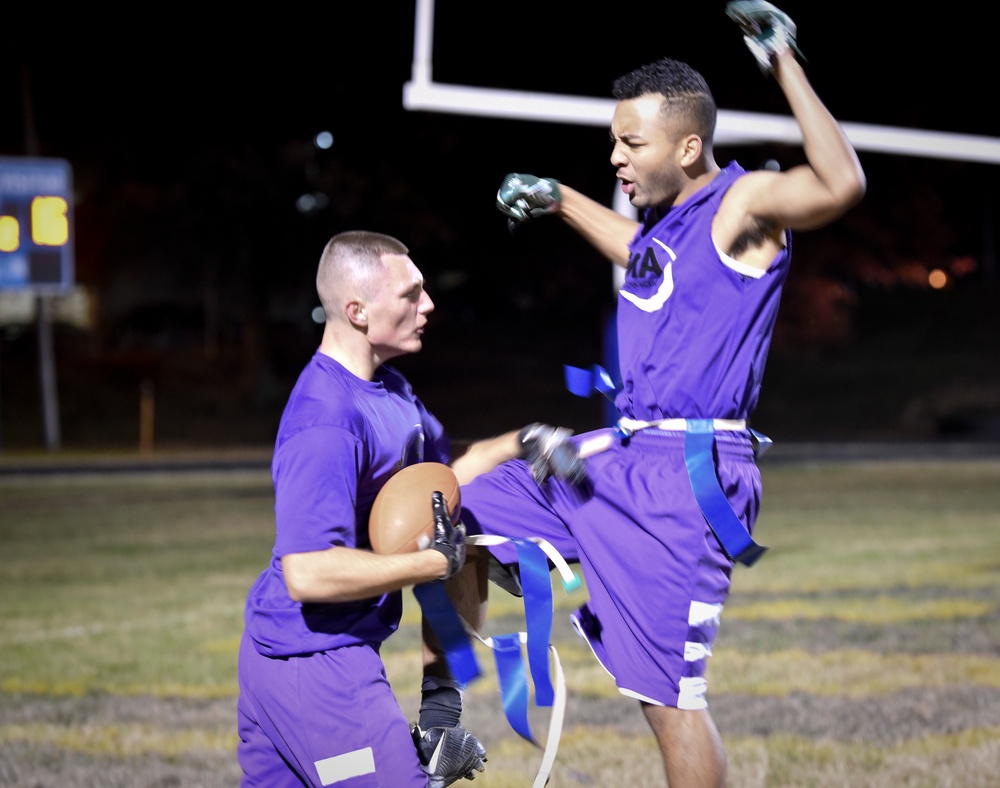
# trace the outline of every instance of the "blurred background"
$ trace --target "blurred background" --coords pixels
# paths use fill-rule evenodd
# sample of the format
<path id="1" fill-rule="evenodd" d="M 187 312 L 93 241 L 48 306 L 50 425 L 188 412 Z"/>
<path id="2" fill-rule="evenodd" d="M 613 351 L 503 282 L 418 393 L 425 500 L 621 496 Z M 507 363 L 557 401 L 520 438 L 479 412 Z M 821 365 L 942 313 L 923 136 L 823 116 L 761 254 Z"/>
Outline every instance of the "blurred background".
<path id="1" fill-rule="evenodd" d="M 72 288 L 54 297 L 8 283 L 0 291 L 0 453 L 110 448 L 269 447 L 290 387 L 320 340 L 314 280 L 319 254 L 330 235 L 349 228 L 387 231 L 407 243 L 437 305 L 421 354 L 396 362 L 457 440 L 473 439 L 542 419 L 584 431 L 606 422 L 603 401 L 573 397 L 563 386 L 563 366 L 605 363 L 605 326 L 614 303 L 611 266 L 557 221 L 536 223 L 511 234 L 493 201 L 503 175 L 515 170 L 558 178 L 611 205 L 616 185 L 607 128 L 406 111 L 402 99 L 414 55 L 415 2 L 286 9 L 213 20 L 177 12 L 149 23 L 91 15 L 56 22 L 31 11 L 0 54 L 0 156 L 62 159 L 72 166 L 71 242 L 74 261 Z M 958 158 L 861 152 L 870 187 L 864 202 L 829 228 L 799 235 L 754 426 L 778 441 L 1000 441 L 1000 317 L 995 224 L 1000 214 L 997 165 Z M 581 13 L 579 3 L 540 0 L 530 6 L 435 2 L 433 79 L 442 83 L 608 98 L 614 77 L 665 54 L 685 60 L 705 74 L 721 109 L 788 114 L 780 89 L 760 72 L 721 2 L 633 6 Z M 842 121 L 1000 138 L 1000 122 L 989 106 L 988 12 L 969 2 L 949 5 L 948 22 L 915 13 L 870 15 L 870 4 L 847 2 L 831 6 L 800 1 L 780 5 L 796 22 L 810 80 L 835 116 Z M 717 162 L 787 168 L 804 160 L 796 145 L 718 146 Z"/>

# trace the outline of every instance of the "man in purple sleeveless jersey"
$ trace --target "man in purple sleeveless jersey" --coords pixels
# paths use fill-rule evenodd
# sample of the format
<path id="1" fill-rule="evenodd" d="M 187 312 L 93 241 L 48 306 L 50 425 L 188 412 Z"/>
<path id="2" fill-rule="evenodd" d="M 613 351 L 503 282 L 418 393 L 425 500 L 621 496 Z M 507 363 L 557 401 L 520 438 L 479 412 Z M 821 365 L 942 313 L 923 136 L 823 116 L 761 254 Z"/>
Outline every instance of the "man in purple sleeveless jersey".
<path id="1" fill-rule="evenodd" d="M 470 533 L 545 538 L 568 560 L 580 562 L 590 597 L 573 621 L 624 695 L 638 699 L 661 750 L 667 781 L 672 788 L 725 785 L 727 765 L 722 739 L 707 709 L 705 671 L 729 589 L 735 555 L 723 543 L 696 483 L 702 459 L 727 513 L 747 541 L 760 506 L 761 484 L 747 422 L 756 405 L 783 285 L 790 266 L 791 231 L 815 229 L 835 220 L 861 200 L 867 185 L 858 158 L 840 127 L 816 95 L 796 58 L 795 25 L 771 4 L 753 0 L 726 6 L 763 72 L 775 78 L 801 129 L 807 163 L 784 172 L 744 170 L 734 161 L 721 168 L 712 154 L 717 108 L 703 77 L 686 64 L 667 58 L 643 66 L 615 80 L 611 163 L 641 221 L 635 222 L 551 178 L 510 173 L 501 184 L 496 203 L 512 224 L 555 214 L 627 273 L 617 302 L 617 339 L 622 386 L 614 401 L 622 417 L 615 430 L 602 430 L 574 438 L 587 461 L 587 480 L 578 486 L 553 479 L 536 486 L 522 463 L 506 463 L 463 487 L 463 519 Z M 507 588 L 516 590 L 516 555 L 505 542 L 490 553 L 513 571 Z M 708 433 L 708 450 L 692 451 L 687 443 L 698 429 Z"/>
<path id="2" fill-rule="evenodd" d="M 462 523 L 452 523 L 440 494 L 434 493 L 435 535 L 431 549 L 400 555 L 378 555 L 371 551 L 367 522 L 376 494 L 396 470 L 420 461 L 450 462 L 461 483 L 505 460 L 523 456 L 543 474 L 551 452 L 565 444 L 564 431 L 539 424 L 474 443 L 452 463 L 451 446 L 440 422 L 427 411 L 404 377 L 384 362 L 419 350 L 433 304 L 406 246 L 393 237 L 355 230 L 335 235 L 323 249 L 316 286 L 327 319 L 320 347 L 299 376 L 281 418 L 272 463 L 277 532 L 270 562 L 249 591 L 238 668 L 238 757 L 245 786 L 337 786 L 341 788 L 441 788 L 484 769 L 485 749 L 460 723 L 463 687 L 452 679 L 439 641 L 425 628 L 424 678 L 418 724 L 411 728 L 396 701 L 379 654 L 380 645 L 400 624 L 403 587 L 453 578 L 447 587 L 467 621 L 481 627 L 475 563 L 462 573 L 466 553 Z"/>

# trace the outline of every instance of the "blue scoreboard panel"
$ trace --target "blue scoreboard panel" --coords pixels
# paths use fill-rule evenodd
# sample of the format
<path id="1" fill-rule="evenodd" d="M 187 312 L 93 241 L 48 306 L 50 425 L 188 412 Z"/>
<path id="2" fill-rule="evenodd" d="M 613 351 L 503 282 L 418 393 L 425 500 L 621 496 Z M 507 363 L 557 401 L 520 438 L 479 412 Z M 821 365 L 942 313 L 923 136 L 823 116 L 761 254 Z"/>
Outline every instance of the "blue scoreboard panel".
<path id="1" fill-rule="evenodd" d="M 0 289 L 19 289 L 42 293 L 58 294 L 70 290 L 74 284 L 72 172 L 70 164 L 61 159 L 22 157 L 0 157 Z"/>

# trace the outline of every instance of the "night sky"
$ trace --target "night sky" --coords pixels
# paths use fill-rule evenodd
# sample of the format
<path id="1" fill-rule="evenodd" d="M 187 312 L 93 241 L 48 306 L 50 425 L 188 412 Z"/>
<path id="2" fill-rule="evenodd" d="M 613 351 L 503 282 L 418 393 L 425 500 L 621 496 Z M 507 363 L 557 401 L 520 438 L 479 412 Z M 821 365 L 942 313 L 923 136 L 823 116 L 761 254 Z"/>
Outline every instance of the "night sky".
<path id="1" fill-rule="evenodd" d="M 318 12 L 279 8 L 213 22 L 186 12 L 161 10 L 154 24 L 82 18 L 72 34 L 51 38 L 40 17 L 0 55 L 0 154 L 67 158 L 75 168 L 78 282 L 101 288 L 107 342 L 112 343 L 119 322 L 173 291 L 190 300 L 210 277 L 232 322 L 256 311 L 295 329 L 304 348 L 314 347 L 315 329 L 308 321 L 316 259 L 331 233 L 360 227 L 391 232 L 408 243 L 437 303 L 440 324 L 482 328 L 465 334 L 471 344 L 435 338 L 452 352 L 531 352 L 547 368 L 595 362 L 611 288 L 610 268 L 557 222 L 510 235 L 492 200 L 505 172 L 524 171 L 559 178 L 610 204 L 615 183 L 606 129 L 408 112 L 402 106 L 403 85 L 411 76 L 415 4 L 405 3 L 331 3 Z M 705 75 L 722 109 L 788 114 L 779 89 L 760 72 L 720 2 L 611 5 L 594 14 L 579 3 L 487 4 L 437 0 L 433 76 L 437 82 L 608 98 L 613 77 L 664 54 L 688 61 Z M 860 3 L 825 4 L 800 0 L 782 5 L 797 23 L 808 76 L 839 120 L 1000 137 L 1000 122 L 991 107 L 995 69 L 989 54 L 993 33 L 980 4 L 952 3 L 945 15 Z M 862 292 L 920 282 L 912 272 L 971 258 L 976 282 L 995 276 L 991 236 L 998 180 L 996 165 L 861 153 L 870 184 L 866 201 L 834 228 L 796 245 L 802 293 L 819 280 Z M 799 161 L 799 150 L 763 146 L 715 151 L 720 165 L 734 158 L 750 168 L 772 158 L 787 167 Z M 322 194 L 329 202 L 309 214 L 296 210 L 295 200 L 306 193 Z M 334 134 L 333 148 L 318 152 L 309 141 L 322 129 Z M 304 350 L 285 359 L 286 374 L 302 361 Z M 838 344 L 817 336 L 816 349 Z"/>
<path id="2" fill-rule="evenodd" d="M 76 37 L 26 34 L 6 44 L 0 82 L 6 110 L 0 117 L 0 154 L 15 155 L 29 152 L 20 100 L 19 62 L 29 70 L 40 154 L 70 158 L 86 174 L 93 168 L 112 176 L 164 177 L 206 150 L 283 144 L 326 127 L 336 135 L 343 156 L 376 178 L 384 163 L 404 174 L 493 176 L 496 168 L 555 167 L 563 162 L 554 142 L 573 130 L 452 117 L 448 121 L 404 112 L 401 87 L 409 78 L 413 48 L 414 2 L 332 4 L 316 16 L 288 13 L 207 23 L 177 15 L 152 30 L 85 23 Z M 436 0 L 434 79 L 439 82 L 607 97 L 614 76 L 665 53 L 689 61 L 706 75 L 721 108 L 787 113 L 780 91 L 759 73 L 736 28 L 723 14 L 724 3 L 652 4 L 630 14 L 616 8 L 600 14 L 581 14 L 579 3 L 541 0 L 523 11 L 512 5 Z M 836 116 L 845 121 L 1000 136 L 1000 122 L 989 108 L 991 30 L 973 3 L 950 4 L 946 21 L 911 10 L 896 14 L 884 6 L 877 20 L 866 15 L 867 3 L 826 4 L 791 0 L 783 6 L 797 22 L 811 80 Z M 611 177 L 603 129 L 597 131 L 598 144 L 572 144 L 570 159 L 583 158 L 599 177 Z"/>
<path id="3" fill-rule="evenodd" d="M 369 182 L 399 177 L 424 195 L 444 221 L 500 226 L 490 204 L 500 177 L 509 170 L 536 171 L 609 193 L 614 187 L 606 130 L 405 112 L 401 91 L 411 72 L 415 4 L 333 3 L 318 14 L 284 13 L 209 22 L 178 14 L 148 28 L 81 22 L 79 35 L 25 34 L 5 47 L 0 92 L 7 99 L 0 120 L 0 154 L 65 157 L 74 164 L 81 201 L 96 184 L 131 178 L 147 184 L 166 183 L 220 156 L 292 157 L 291 146 L 326 128 L 337 140 L 328 156 Z M 433 76 L 438 82 L 607 97 L 614 76 L 666 53 L 692 63 L 707 77 L 721 108 L 787 114 L 777 86 L 761 75 L 720 1 L 676 6 L 666 3 L 582 15 L 580 3 L 540 1 L 523 10 L 513 5 L 437 0 Z M 790 0 L 783 7 L 796 20 L 810 78 L 834 114 L 843 121 L 1000 136 L 1000 122 L 989 107 L 989 28 L 975 4 L 950 5 L 946 21 L 910 9 L 893 15 L 890 5 L 872 19 L 864 3 L 825 4 Z M 913 169 L 918 178 L 940 170 L 967 183 L 995 183 L 995 168 L 871 154 L 863 162 L 873 170 L 871 203 L 883 200 L 881 184 Z M 28 74 L 34 123 L 31 129 L 22 110 L 22 67 Z M 720 149 L 719 160 L 745 153 Z M 48 30 L 40 21 L 24 29 Z"/>

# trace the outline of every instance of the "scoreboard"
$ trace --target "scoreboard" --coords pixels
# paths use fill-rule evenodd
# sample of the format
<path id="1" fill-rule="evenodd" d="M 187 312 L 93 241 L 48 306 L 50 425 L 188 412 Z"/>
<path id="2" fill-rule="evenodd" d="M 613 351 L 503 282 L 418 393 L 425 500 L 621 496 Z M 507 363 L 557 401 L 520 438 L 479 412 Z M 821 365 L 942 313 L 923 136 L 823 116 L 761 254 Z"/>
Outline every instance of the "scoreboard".
<path id="1" fill-rule="evenodd" d="M 9 289 L 25 290 L 41 294 L 62 294 L 72 289 L 74 282 L 72 171 L 70 163 L 62 159 L 23 157 L 0 157 L 0 290 Z"/>

